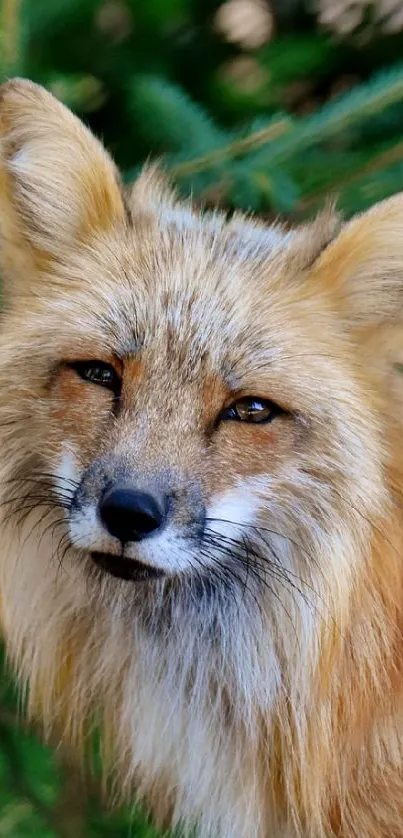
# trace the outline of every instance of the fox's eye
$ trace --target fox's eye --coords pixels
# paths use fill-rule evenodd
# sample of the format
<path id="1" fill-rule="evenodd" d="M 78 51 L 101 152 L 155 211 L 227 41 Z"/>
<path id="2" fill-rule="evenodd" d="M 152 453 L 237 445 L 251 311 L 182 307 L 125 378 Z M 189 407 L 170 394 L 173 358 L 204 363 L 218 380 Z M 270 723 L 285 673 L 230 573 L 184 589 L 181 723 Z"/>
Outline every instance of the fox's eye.
<path id="1" fill-rule="evenodd" d="M 81 361 L 69 363 L 69 366 L 84 380 L 111 390 L 114 394 L 118 396 L 121 390 L 121 379 L 112 365 L 98 360 L 92 361 Z"/>
<path id="2" fill-rule="evenodd" d="M 271 401 L 254 397 L 246 397 L 240 399 L 229 406 L 221 413 L 220 420 L 233 420 L 252 423 L 269 423 L 277 416 L 283 412 L 281 408 Z"/>

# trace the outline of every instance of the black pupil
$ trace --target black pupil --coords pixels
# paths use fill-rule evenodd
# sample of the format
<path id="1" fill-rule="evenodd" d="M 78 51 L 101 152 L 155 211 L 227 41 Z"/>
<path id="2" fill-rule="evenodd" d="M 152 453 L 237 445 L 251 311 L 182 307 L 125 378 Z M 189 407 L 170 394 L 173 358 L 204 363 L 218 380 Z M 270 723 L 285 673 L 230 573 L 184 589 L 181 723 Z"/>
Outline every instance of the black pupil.
<path id="1" fill-rule="evenodd" d="M 238 400 L 224 410 L 220 417 L 221 420 L 235 420 L 243 422 L 258 423 L 269 423 L 282 411 L 277 405 L 269 400 L 260 399 L 251 397 Z"/>
<path id="2" fill-rule="evenodd" d="M 259 414 L 266 409 L 266 407 L 262 402 L 256 401 L 251 401 L 246 403 L 246 407 L 247 411 L 250 416 L 254 416 L 257 414 Z"/>
<path id="3" fill-rule="evenodd" d="M 101 386 L 111 390 L 116 394 L 120 392 L 121 385 L 119 377 L 114 369 L 111 365 L 101 362 L 77 362 L 70 365 L 82 379 Z"/>
<path id="4" fill-rule="evenodd" d="M 89 367 L 86 373 L 86 376 L 89 380 L 101 383 L 102 384 L 109 384 L 113 379 L 113 373 L 109 368 L 100 366 L 96 366 L 92 367 Z"/>
<path id="5" fill-rule="evenodd" d="M 271 414 L 270 406 L 264 402 L 259 400 L 252 399 L 240 402 L 238 410 L 240 417 L 252 421 L 262 421 L 262 419 L 267 418 Z"/>

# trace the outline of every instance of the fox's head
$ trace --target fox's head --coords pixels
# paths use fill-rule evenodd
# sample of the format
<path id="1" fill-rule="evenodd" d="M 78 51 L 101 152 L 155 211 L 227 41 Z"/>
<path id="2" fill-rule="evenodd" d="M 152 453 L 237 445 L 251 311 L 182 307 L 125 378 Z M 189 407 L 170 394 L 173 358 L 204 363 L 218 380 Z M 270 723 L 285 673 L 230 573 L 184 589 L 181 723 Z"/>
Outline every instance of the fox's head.
<path id="1" fill-rule="evenodd" d="M 379 686 L 379 703 L 385 699 L 386 660 L 395 655 L 395 603 L 401 595 L 402 576 L 395 548 L 400 539 L 394 496 L 399 487 L 399 362 L 403 360 L 403 340 L 398 326 L 403 304 L 403 200 L 400 195 L 344 226 L 329 211 L 294 232 L 264 225 L 245 217 L 202 213 L 177 199 L 158 171 L 148 167 L 130 190 L 124 190 L 112 160 L 91 133 L 45 90 L 19 79 L 2 87 L 0 103 L 0 260 L 4 289 L 0 344 L 0 404 L 2 553 L 0 567 L 3 624 L 11 655 L 32 684 L 47 721 L 68 706 L 69 726 L 76 729 L 95 703 L 108 705 L 117 739 L 141 790 L 152 800 L 154 787 L 178 820 L 205 818 L 205 834 L 218 822 L 225 837 L 261 835 L 240 823 L 252 809 L 256 823 L 269 823 L 260 785 L 269 783 L 272 757 L 308 766 L 309 781 L 276 779 L 284 809 L 308 818 L 310 784 L 328 781 L 335 748 L 335 727 L 349 728 L 339 696 L 360 696 L 363 719 Z M 203 752 L 203 769 L 191 764 L 192 730 Z M 306 757 L 314 708 L 319 746 Z M 241 725 L 249 759 L 230 743 Z M 224 770 L 233 784 L 223 805 Z M 212 778 L 221 772 L 216 788 L 206 781 L 206 759 Z M 241 809 L 242 788 L 249 789 L 250 807 Z M 323 817 L 326 795 L 317 802 L 317 817 Z M 61 688 L 63 665 L 70 673 Z"/>

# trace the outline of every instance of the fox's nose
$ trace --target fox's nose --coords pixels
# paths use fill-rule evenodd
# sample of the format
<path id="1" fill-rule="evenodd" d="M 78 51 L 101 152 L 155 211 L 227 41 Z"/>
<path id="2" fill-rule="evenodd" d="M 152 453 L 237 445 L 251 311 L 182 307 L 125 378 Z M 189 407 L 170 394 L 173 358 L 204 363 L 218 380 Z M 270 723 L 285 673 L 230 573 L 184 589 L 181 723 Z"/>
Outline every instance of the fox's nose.
<path id="1" fill-rule="evenodd" d="M 165 524 L 166 514 L 163 503 L 153 495 L 131 488 L 115 487 L 104 495 L 99 505 L 99 514 L 102 522 L 109 534 L 118 539 L 123 543 L 132 542 L 137 542 L 152 535 Z"/>

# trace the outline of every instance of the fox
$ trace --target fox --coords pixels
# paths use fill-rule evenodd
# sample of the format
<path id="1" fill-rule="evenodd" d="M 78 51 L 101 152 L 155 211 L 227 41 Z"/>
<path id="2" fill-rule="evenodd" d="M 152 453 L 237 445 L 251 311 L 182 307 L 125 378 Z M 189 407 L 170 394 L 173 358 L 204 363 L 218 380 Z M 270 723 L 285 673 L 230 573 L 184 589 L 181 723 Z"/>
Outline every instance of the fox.
<path id="1" fill-rule="evenodd" d="M 42 86 L 16 77 L 0 87 L 0 268 L 2 283 L 0 342 L 0 623 L 8 658 L 26 698 L 27 714 L 40 725 L 43 734 L 83 754 L 95 724 L 101 730 L 103 770 L 123 800 L 142 803 L 158 828 L 212 838 L 403 838 L 403 194 L 394 195 L 345 222 L 331 205 L 301 225 L 270 224 L 246 214 L 203 209 L 178 196 L 160 164 L 147 164 L 133 185 L 125 186 L 109 153 L 78 117 Z"/>

